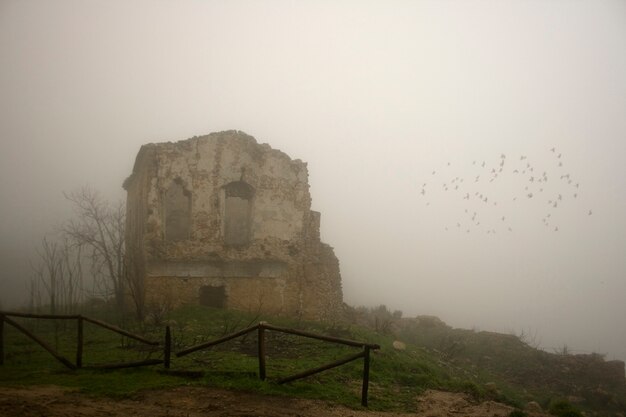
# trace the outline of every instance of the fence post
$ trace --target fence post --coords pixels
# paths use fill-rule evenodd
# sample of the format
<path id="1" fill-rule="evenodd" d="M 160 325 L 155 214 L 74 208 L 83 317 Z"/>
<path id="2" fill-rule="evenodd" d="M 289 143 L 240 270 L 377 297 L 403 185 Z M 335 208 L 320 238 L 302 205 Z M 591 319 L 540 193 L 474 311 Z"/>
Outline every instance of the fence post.
<path id="1" fill-rule="evenodd" d="M 4 365 L 4 314 L 0 314 L 0 365 Z"/>
<path id="2" fill-rule="evenodd" d="M 266 379 L 265 353 L 264 322 L 260 322 L 258 326 L 258 348 L 259 370 L 259 376 L 262 381 Z"/>
<path id="3" fill-rule="evenodd" d="M 84 336 L 83 335 L 83 319 L 80 315 L 77 320 L 77 340 L 76 363 L 76 368 L 82 368 L 83 345 Z"/>
<path id="4" fill-rule="evenodd" d="M 369 378 L 370 356 L 370 346 L 364 346 L 364 362 L 363 375 L 362 396 L 362 400 L 361 402 L 362 406 L 367 407 L 368 405 L 368 398 Z"/>
<path id="5" fill-rule="evenodd" d="M 164 367 L 167 369 L 171 368 L 170 367 L 171 351 L 171 337 L 170 326 L 166 326 L 165 334 L 164 351 Z"/>

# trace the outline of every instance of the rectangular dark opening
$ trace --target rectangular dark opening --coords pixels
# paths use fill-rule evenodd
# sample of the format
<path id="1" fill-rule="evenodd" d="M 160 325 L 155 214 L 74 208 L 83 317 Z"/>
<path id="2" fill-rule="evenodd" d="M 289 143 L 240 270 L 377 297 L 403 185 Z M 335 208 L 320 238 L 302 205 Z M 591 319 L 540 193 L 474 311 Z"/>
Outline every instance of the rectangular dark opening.
<path id="1" fill-rule="evenodd" d="M 199 291 L 199 303 L 202 305 L 215 308 L 226 308 L 226 294 L 224 286 L 202 286 Z"/>

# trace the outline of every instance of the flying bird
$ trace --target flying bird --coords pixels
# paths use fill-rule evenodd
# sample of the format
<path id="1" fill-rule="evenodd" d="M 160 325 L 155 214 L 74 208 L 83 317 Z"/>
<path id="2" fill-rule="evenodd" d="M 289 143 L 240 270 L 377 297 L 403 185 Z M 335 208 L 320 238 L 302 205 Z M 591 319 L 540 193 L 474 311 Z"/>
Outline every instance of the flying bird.
<path id="1" fill-rule="evenodd" d="M 500 231 L 517 229 L 511 223 L 511 216 L 506 211 L 506 203 L 498 204 L 499 200 L 506 197 L 502 195 L 498 196 L 500 190 L 484 189 L 484 186 L 489 187 L 497 179 L 499 183 L 511 190 L 512 194 L 509 198 L 518 205 L 523 204 L 540 206 L 546 202 L 543 198 L 543 192 L 550 198 L 547 202 L 549 211 L 558 208 L 562 210 L 569 208 L 562 204 L 579 197 L 579 182 L 574 181 L 575 176 L 568 173 L 561 175 L 564 171 L 560 168 L 558 174 L 562 182 L 548 184 L 549 175 L 555 179 L 555 172 L 544 168 L 564 167 L 564 159 L 562 153 L 556 153 L 556 147 L 545 148 L 554 154 L 554 158 L 551 163 L 542 167 L 538 160 L 534 160 L 534 155 L 526 154 L 512 154 L 511 169 L 503 170 L 507 155 L 500 153 L 498 160 L 494 165 L 490 161 L 491 170 L 487 165 L 486 160 L 469 160 L 466 165 L 480 166 L 487 169 L 485 178 L 473 172 L 474 182 L 468 176 L 468 183 L 464 185 L 464 179 L 459 177 L 449 177 L 443 182 L 441 191 L 454 191 L 443 195 L 439 192 L 440 197 L 449 196 L 458 190 L 463 202 L 453 199 L 459 210 L 465 210 L 465 216 L 471 217 L 471 221 L 475 226 L 479 225 L 476 212 L 471 216 L 474 198 L 491 207 L 494 219 L 500 218 L 503 229 L 491 229 L 481 226 L 486 233 L 494 234 Z M 455 222 L 459 230 L 468 232 L 472 231 L 468 224 L 457 223 L 453 219 L 449 219 L 444 225 L 446 230 L 453 230 Z M 550 224 L 548 215 L 540 218 L 544 225 L 555 231 L 562 225 Z M 451 171 L 444 170 L 441 166 L 436 170 L 432 170 L 432 175 L 440 174 L 446 177 Z M 423 182 L 422 188 L 418 188 L 420 194 L 425 197 L 427 182 Z M 514 174 L 522 175 L 523 181 L 514 181 Z M 451 167 L 451 161 L 445 161 L 440 165 Z M 436 194 L 437 187 L 433 190 L 429 190 L 429 201 L 431 195 Z M 471 187 L 463 187 L 473 183 L 475 187 L 473 193 Z M 489 223 L 489 219 L 484 217 L 485 226 Z M 588 209 L 587 215 L 593 215 L 592 210 Z M 519 156 L 520 163 L 513 162 Z M 534 174 L 534 168 L 537 168 L 537 175 Z M 481 212 L 481 217 L 487 214 Z M 478 183 L 483 186 L 482 191 Z M 563 186 L 568 187 L 567 191 Z M 489 180 L 485 183 L 484 179 Z"/>

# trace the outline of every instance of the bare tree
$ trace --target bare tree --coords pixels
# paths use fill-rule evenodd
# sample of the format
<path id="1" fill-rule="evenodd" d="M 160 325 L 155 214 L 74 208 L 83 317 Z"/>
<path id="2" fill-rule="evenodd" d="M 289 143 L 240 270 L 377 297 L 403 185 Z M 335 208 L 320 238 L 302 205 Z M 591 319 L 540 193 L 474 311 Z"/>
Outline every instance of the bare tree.
<path id="1" fill-rule="evenodd" d="M 35 276 L 35 281 L 43 285 L 46 295 L 51 314 L 57 313 L 57 307 L 59 303 L 59 294 L 63 294 L 63 277 L 61 271 L 61 257 L 59 248 L 57 243 L 44 237 L 41 244 L 41 248 L 37 250 L 38 257 L 37 262 L 30 262 Z M 37 285 L 31 282 L 31 288 L 35 288 Z"/>
<path id="2" fill-rule="evenodd" d="M 60 254 L 60 273 L 63 278 L 63 304 L 67 313 L 74 313 L 77 307 L 81 301 L 83 296 L 83 271 L 82 267 L 83 259 L 81 246 L 74 246 L 67 236 L 63 236 L 63 239 Z"/>
<path id="3" fill-rule="evenodd" d="M 92 273 L 102 287 L 106 295 L 114 298 L 119 311 L 125 311 L 125 286 L 127 281 L 125 259 L 124 231 L 125 227 L 125 206 L 123 202 L 113 205 L 102 198 L 98 192 L 88 187 L 84 187 L 79 190 L 64 195 L 73 205 L 75 217 L 64 226 L 63 231 L 75 247 L 84 248 L 84 252 L 88 257 Z"/>
<path id="4" fill-rule="evenodd" d="M 93 288 L 92 295 L 114 298 L 118 312 L 125 313 L 127 296 L 132 300 L 138 317 L 143 320 L 144 312 L 144 296 L 142 274 L 136 271 L 141 265 L 129 264 L 126 256 L 125 235 L 126 210 L 123 202 L 112 204 L 102 198 L 98 192 L 88 187 L 84 187 L 74 192 L 63 194 L 72 204 L 74 211 L 74 217 L 61 227 L 59 238 L 52 240 L 44 238 L 37 257 L 31 264 L 34 274 L 29 287 L 31 309 L 38 308 L 42 303 L 41 295 L 45 297 L 44 304 L 49 304 L 51 313 L 57 313 L 62 306 L 66 312 L 73 312 L 85 295 L 83 275 L 83 266 L 90 269 Z"/>
<path id="5" fill-rule="evenodd" d="M 144 282 L 143 278 L 144 274 L 144 264 L 141 262 L 137 262 L 137 257 L 127 256 L 133 251 L 137 251 L 137 250 L 132 241 L 127 241 L 125 249 L 126 254 L 125 259 L 126 274 L 125 274 L 127 289 L 134 306 L 136 315 L 139 320 L 144 320 L 146 312 Z"/>
<path id="6" fill-rule="evenodd" d="M 29 297 L 28 306 L 30 312 L 36 312 L 41 304 L 41 294 L 39 288 L 39 279 L 33 267 L 34 275 L 35 276 L 31 276 L 30 280 L 27 284 L 27 289 Z M 32 260 L 31 262 L 31 269 L 32 267 Z"/>
<path id="7" fill-rule="evenodd" d="M 82 276 L 81 253 L 80 248 L 72 248 L 65 237 L 61 242 L 44 236 L 40 248 L 36 250 L 38 256 L 30 261 L 33 274 L 28 289 L 30 297 L 29 306 L 31 311 L 38 309 L 42 304 L 40 288 L 44 289 L 45 302 L 49 308 L 51 314 L 65 312 L 69 313 L 74 312 L 82 297 Z"/>

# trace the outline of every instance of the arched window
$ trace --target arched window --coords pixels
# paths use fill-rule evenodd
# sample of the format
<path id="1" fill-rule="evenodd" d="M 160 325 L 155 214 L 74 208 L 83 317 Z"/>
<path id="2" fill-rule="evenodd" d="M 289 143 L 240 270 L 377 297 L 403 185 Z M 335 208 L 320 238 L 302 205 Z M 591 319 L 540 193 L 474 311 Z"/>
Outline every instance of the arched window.
<path id="1" fill-rule="evenodd" d="M 181 180 L 177 179 L 169 186 L 165 193 L 164 200 L 165 224 L 165 239 L 169 241 L 179 241 L 189 239 L 191 223 L 191 194 L 184 189 Z"/>
<path id="2" fill-rule="evenodd" d="M 225 195 L 224 218 L 224 240 L 225 244 L 235 246 L 244 245 L 249 244 L 251 237 L 252 199 L 254 195 L 254 189 L 248 184 L 242 181 L 228 183 L 224 188 Z"/>

